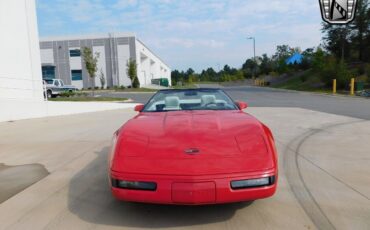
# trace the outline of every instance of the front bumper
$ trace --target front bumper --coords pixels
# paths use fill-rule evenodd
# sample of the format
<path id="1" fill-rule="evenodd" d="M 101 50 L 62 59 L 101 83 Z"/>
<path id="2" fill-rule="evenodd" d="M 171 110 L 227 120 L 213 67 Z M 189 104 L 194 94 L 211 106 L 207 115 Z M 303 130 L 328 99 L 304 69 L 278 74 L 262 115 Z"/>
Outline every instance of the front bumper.
<path id="1" fill-rule="evenodd" d="M 197 176 L 180 176 L 158 175 L 149 175 L 122 173 L 111 171 L 110 176 L 110 180 L 111 190 L 114 197 L 120 200 L 148 203 L 173 204 L 193 205 L 212 204 L 229 203 L 254 200 L 270 197 L 275 193 L 277 185 L 277 170 L 267 170 L 269 171 L 239 174 L 219 175 Z M 274 177 L 274 181 L 272 185 L 241 189 L 231 189 L 231 181 L 254 179 L 264 177 Z M 157 184 L 155 191 L 118 188 L 116 185 L 112 186 L 112 179 L 114 184 L 115 180 L 154 182 Z"/>

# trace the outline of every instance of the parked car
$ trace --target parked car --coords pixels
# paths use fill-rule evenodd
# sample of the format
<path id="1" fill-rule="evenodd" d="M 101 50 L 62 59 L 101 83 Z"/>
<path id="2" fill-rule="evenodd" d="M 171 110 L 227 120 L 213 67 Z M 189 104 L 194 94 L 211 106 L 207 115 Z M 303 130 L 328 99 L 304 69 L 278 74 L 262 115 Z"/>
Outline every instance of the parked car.
<path id="1" fill-rule="evenodd" d="M 149 101 L 146 105 L 137 105 L 134 110 L 140 113 L 124 124 L 114 135 L 108 162 L 109 182 L 113 196 L 120 200 L 139 202 L 187 205 L 197 205 L 227 203 L 256 200 L 272 196 L 276 192 L 278 177 L 277 154 L 273 137 L 269 128 L 251 115 L 243 111 L 248 105 L 243 102 L 234 102 L 222 89 L 194 89 L 176 90 L 159 90 Z"/>
<path id="2" fill-rule="evenodd" d="M 59 95 L 63 92 L 73 92 L 78 90 L 75 86 L 71 85 L 65 85 L 63 81 L 60 79 L 44 79 L 43 82 L 46 93 L 46 96 L 49 98 L 55 97 Z"/>

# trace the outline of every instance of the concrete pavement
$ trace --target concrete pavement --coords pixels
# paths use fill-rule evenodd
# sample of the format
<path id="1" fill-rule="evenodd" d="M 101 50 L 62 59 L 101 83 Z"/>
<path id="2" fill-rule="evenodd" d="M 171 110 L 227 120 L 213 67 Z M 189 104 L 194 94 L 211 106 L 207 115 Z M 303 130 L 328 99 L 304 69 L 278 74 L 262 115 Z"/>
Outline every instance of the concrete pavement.
<path id="1" fill-rule="evenodd" d="M 0 162 L 8 166 L 20 166 L 30 164 L 39 164 L 45 167 L 49 174 L 39 181 L 0 204 L 0 229 L 135 229 L 139 228 L 214 229 L 316 229 L 368 229 L 370 212 L 370 189 L 369 185 L 370 161 L 369 153 L 370 145 L 370 121 L 296 108 L 268 108 L 260 107 L 246 110 L 271 127 L 276 139 L 279 156 L 280 173 L 278 191 L 274 197 L 249 203 L 196 207 L 138 204 L 115 201 L 110 195 L 107 184 L 106 159 L 109 148 L 111 134 L 124 122 L 135 114 L 130 110 L 119 110 L 58 117 L 19 121 L 11 123 L 0 123 Z"/>

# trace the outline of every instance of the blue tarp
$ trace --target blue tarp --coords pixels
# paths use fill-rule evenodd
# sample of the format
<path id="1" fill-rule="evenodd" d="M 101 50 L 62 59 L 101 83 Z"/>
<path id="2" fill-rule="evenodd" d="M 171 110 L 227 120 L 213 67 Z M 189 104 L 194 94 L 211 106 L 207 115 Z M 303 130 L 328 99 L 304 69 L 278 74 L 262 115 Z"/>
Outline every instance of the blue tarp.
<path id="1" fill-rule="evenodd" d="M 294 64 L 300 64 L 302 62 L 303 56 L 303 55 L 299 53 L 296 53 L 290 57 L 285 61 L 287 65 Z"/>

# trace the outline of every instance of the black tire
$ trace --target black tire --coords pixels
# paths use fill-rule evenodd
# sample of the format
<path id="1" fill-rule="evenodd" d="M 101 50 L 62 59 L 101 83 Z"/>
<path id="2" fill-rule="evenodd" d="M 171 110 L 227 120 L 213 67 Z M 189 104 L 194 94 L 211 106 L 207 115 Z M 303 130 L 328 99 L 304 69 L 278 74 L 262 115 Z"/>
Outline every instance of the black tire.
<path id="1" fill-rule="evenodd" d="M 52 91 L 51 90 L 47 90 L 47 98 L 53 98 Z"/>

